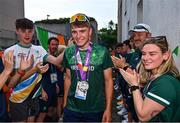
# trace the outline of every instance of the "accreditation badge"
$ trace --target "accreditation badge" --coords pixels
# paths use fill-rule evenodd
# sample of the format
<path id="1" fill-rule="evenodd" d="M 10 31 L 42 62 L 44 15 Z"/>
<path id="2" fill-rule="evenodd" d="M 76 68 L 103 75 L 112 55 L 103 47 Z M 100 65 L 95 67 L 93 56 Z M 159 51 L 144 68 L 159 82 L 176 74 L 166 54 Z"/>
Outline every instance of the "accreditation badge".
<path id="1" fill-rule="evenodd" d="M 78 81 L 77 84 L 76 88 L 75 97 L 76 98 L 83 100 L 86 100 L 87 93 L 89 86 L 88 82 L 84 81 Z"/>
<path id="2" fill-rule="evenodd" d="M 57 78 L 57 74 L 56 73 L 52 73 L 50 74 L 51 82 L 52 83 L 54 83 L 58 81 Z"/>

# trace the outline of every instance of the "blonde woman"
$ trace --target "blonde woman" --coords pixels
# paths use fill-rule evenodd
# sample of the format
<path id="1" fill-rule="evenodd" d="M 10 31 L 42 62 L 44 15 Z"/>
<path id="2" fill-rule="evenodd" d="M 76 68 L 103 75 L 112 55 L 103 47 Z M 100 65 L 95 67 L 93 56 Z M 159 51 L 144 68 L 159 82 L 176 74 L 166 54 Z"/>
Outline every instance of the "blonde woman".
<path id="1" fill-rule="evenodd" d="M 180 82 L 177 78 L 179 77 L 179 72 L 177 68 L 175 67 L 172 55 L 169 48 L 168 43 L 165 36 L 156 36 L 158 37 L 153 37 L 146 39 L 145 43 L 143 44 L 142 51 L 141 66 L 140 64 L 139 75 L 134 69 L 133 73 L 128 72 L 121 69 L 120 70 L 121 73 L 130 86 L 130 90 L 133 95 L 133 97 L 135 109 L 139 119 L 142 121 L 159 121 L 163 122 L 164 121 L 168 121 L 175 122 L 180 121 Z M 139 89 L 140 83 L 141 82 L 146 82 L 146 84 L 142 94 Z"/>

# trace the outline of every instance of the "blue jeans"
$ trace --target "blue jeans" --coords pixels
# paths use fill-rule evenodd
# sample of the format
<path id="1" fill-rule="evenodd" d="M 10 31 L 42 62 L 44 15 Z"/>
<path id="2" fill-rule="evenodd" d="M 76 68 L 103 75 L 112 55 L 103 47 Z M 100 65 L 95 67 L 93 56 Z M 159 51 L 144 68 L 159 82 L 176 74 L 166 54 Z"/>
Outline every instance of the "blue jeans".
<path id="1" fill-rule="evenodd" d="M 90 113 L 84 113 L 76 112 L 69 110 L 66 108 L 64 110 L 63 122 L 100 122 L 102 121 L 103 113 L 104 112 Z"/>

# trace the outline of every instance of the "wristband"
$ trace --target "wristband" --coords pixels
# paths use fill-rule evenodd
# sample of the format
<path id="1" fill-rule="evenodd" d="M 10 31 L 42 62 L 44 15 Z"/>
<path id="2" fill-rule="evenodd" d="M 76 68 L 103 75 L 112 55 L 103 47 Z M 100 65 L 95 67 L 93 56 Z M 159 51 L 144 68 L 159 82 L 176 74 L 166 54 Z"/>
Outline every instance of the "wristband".
<path id="1" fill-rule="evenodd" d="M 130 91 L 131 93 L 136 90 L 141 88 L 138 86 L 134 86 L 136 85 L 130 87 Z"/>
<path id="2" fill-rule="evenodd" d="M 17 72 L 21 77 L 25 75 L 25 70 L 18 70 Z"/>

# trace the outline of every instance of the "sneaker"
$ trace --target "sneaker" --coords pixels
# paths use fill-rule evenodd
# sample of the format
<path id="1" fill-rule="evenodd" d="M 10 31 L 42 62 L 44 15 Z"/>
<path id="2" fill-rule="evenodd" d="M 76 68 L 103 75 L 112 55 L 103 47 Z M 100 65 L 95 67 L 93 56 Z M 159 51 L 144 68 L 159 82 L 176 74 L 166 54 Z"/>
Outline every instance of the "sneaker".
<path id="1" fill-rule="evenodd" d="M 123 104 L 121 105 L 116 106 L 116 109 L 120 110 L 125 107 L 124 106 Z"/>
<path id="2" fill-rule="evenodd" d="M 59 117 L 58 122 L 62 122 L 63 121 L 63 117 Z"/>
<path id="3" fill-rule="evenodd" d="M 128 114 L 124 115 L 123 114 L 123 118 L 122 123 L 128 123 Z"/>
<path id="4" fill-rule="evenodd" d="M 117 105 L 122 105 L 123 104 L 123 100 L 121 100 L 117 102 Z"/>
<path id="5" fill-rule="evenodd" d="M 128 114 L 124 115 L 123 114 L 123 118 L 126 120 L 128 120 Z"/>
<path id="6" fill-rule="evenodd" d="M 123 98 L 122 94 L 120 95 L 115 99 L 120 100 Z"/>
<path id="7" fill-rule="evenodd" d="M 128 123 L 128 120 L 122 120 L 121 123 Z"/>
<path id="8" fill-rule="evenodd" d="M 119 88 L 120 87 L 116 84 L 115 86 L 114 84 L 114 90 L 118 90 Z"/>
<path id="9" fill-rule="evenodd" d="M 128 114 L 127 110 L 124 108 L 121 109 L 121 110 L 116 113 L 121 116 Z"/>

